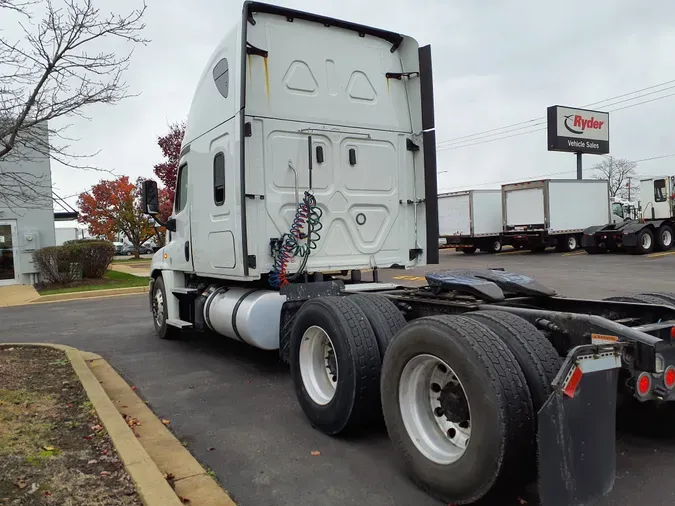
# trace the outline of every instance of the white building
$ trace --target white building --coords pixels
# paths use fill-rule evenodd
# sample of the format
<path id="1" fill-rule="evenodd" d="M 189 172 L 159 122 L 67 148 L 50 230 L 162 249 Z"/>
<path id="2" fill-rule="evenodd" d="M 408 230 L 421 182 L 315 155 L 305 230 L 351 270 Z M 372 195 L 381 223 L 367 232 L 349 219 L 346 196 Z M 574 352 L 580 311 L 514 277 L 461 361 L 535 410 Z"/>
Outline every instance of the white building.
<path id="1" fill-rule="evenodd" d="M 14 284 L 32 284 L 38 281 L 38 271 L 33 262 L 32 254 L 37 249 L 55 245 L 54 217 L 50 161 L 49 157 L 34 150 L 20 147 L 0 161 L 0 286 Z"/>

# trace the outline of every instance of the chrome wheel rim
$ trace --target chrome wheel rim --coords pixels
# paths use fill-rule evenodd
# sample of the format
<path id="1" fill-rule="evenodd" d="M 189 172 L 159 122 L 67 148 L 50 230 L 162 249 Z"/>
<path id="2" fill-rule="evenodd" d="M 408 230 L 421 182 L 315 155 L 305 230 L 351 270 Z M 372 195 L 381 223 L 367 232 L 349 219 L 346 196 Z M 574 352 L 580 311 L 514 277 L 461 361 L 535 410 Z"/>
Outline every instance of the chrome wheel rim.
<path id="1" fill-rule="evenodd" d="M 301 340 L 299 355 L 300 372 L 304 387 L 312 401 L 319 405 L 328 405 L 334 397 L 337 388 L 338 374 L 338 366 L 334 346 L 327 332 L 319 326 L 311 326 L 304 333 Z"/>
<path id="2" fill-rule="evenodd" d="M 399 401 L 402 418 L 410 439 L 426 458 L 439 465 L 447 465 L 457 462 L 465 453 L 470 443 L 471 427 L 470 405 L 463 386 L 453 370 L 441 358 L 428 354 L 421 354 L 412 358 L 404 367 L 399 382 Z"/>
<path id="3" fill-rule="evenodd" d="M 154 320 L 158 327 L 162 327 L 164 320 L 164 302 L 162 292 L 160 289 L 156 289 L 153 299 L 153 304 L 152 308 Z"/>

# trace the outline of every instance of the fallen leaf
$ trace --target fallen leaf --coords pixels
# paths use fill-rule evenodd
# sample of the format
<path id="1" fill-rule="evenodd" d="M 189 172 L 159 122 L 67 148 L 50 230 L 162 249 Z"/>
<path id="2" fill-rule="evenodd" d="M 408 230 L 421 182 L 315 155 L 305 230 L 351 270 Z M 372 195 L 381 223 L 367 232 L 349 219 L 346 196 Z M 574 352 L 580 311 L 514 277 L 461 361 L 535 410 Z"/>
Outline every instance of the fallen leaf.
<path id="1" fill-rule="evenodd" d="M 108 450 L 106 449 L 102 451 L 102 453 L 103 455 L 107 455 L 108 454 Z"/>
<path id="2" fill-rule="evenodd" d="M 100 425 L 95 425 L 91 427 L 91 430 L 97 431 L 102 429 L 102 426 Z"/>
<path id="3" fill-rule="evenodd" d="M 98 464 L 96 463 L 99 462 L 95 459 L 93 459 L 88 461 L 88 465 Z"/>
<path id="4" fill-rule="evenodd" d="M 214 451 L 215 449 L 214 447 L 210 447 L 206 450 L 209 451 Z"/>
<path id="5" fill-rule="evenodd" d="M 52 495 L 50 491 L 45 491 L 44 495 L 46 496 L 50 496 Z"/>
<path id="6" fill-rule="evenodd" d="M 27 493 L 31 495 L 35 493 L 39 488 L 39 485 L 35 484 L 37 483 L 32 483 L 30 488 Z"/>
<path id="7" fill-rule="evenodd" d="M 110 472 L 106 471 L 101 471 L 100 475 L 103 477 L 109 476 L 110 474 Z"/>
<path id="8" fill-rule="evenodd" d="M 166 419 L 163 419 L 161 420 L 164 425 L 169 425 L 170 421 Z"/>
<path id="9" fill-rule="evenodd" d="M 83 439 L 88 440 L 92 440 L 93 436 L 94 435 L 86 435 L 88 436 L 83 436 Z"/>
<path id="10" fill-rule="evenodd" d="M 168 481 L 174 480 L 175 478 L 175 477 L 172 473 L 168 473 L 165 475 L 165 479 Z"/>
<path id="11" fill-rule="evenodd" d="M 47 451 L 51 452 L 55 450 L 55 447 L 51 446 L 43 446 L 43 448 L 46 452 Z"/>
<path id="12" fill-rule="evenodd" d="M 26 482 L 22 479 L 19 479 L 17 483 L 16 484 L 19 488 L 23 490 L 27 486 Z"/>
<path id="13" fill-rule="evenodd" d="M 71 404 L 67 404 L 67 408 L 71 408 L 74 406 Z"/>
<path id="14" fill-rule="evenodd" d="M 132 391 L 136 391 L 136 386 L 133 386 L 131 387 Z"/>
<path id="15" fill-rule="evenodd" d="M 319 456 L 321 455 L 320 451 L 312 451 L 311 454 L 313 456 Z"/>

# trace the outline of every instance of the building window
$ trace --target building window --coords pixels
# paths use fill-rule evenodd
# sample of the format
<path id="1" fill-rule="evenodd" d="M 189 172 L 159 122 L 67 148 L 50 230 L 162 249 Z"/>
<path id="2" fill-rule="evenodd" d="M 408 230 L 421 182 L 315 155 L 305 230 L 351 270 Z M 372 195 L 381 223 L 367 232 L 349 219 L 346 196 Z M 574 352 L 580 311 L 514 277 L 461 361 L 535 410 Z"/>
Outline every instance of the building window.
<path id="1" fill-rule="evenodd" d="M 225 198 L 225 161 L 224 154 L 222 152 L 215 154 L 213 167 L 214 181 L 214 200 L 216 205 L 219 206 L 223 205 Z"/>
<path id="2" fill-rule="evenodd" d="M 654 196 L 655 202 L 664 202 L 667 200 L 666 183 L 665 179 L 654 180 Z"/>
<path id="3" fill-rule="evenodd" d="M 188 185 L 188 167 L 186 163 L 179 168 L 177 179 L 177 188 L 175 198 L 175 212 L 178 213 L 182 211 L 185 207 L 187 199 Z"/>
<path id="4" fill-rule="evenodd" d="M 229 71 L 228 62 L 226 58 L 222 58 L 216 65 L 213 70 L 213 77 L 216 87 L 220 93 L 224 98 L 228 98 L 229 86 Z"/>

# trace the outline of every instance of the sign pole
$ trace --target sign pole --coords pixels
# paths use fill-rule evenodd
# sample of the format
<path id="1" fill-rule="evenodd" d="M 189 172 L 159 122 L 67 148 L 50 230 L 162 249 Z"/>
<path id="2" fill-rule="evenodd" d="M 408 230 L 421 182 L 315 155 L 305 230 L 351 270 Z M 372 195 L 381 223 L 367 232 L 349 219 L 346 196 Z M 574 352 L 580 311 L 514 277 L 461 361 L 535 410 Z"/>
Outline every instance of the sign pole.
<path id="1" fill-rule="evenodd" d="M 576 153 L 577 167 L 577 179 L 579 180 L 583 179 L 582 172 L 582 155 L 581 151 Z"/>

